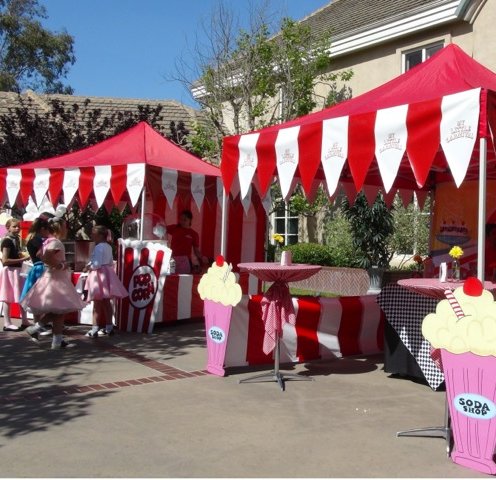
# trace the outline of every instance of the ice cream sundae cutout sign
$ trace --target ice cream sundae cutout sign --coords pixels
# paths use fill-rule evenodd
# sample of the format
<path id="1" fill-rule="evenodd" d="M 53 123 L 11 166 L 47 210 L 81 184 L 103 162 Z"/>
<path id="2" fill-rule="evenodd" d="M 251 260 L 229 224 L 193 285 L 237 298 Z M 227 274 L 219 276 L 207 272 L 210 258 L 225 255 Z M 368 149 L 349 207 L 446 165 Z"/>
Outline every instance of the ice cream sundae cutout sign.
<path id="1" fill-rule="evenodd" d="M 422 333 L 435 349 L 440 349 L 449 407 L 452 421 L 454 448 L 450 458 L 456 463 L 489 474 L 496 474 L 496 465 L 493 458 L 495 453 L 496 441 L 496 303 L 491 292 L 484 289 L 482 284 L 477 278 L 470 278 L 452 293 L 450 289 L 445 292 L 447 299 L 439 302 L 435 312 L 426 316 L 422 325 Z"/>
<path id="2" fill-rule="evenodd" d="M 228 264 L 220 254 L 216 260 L 200 280 L 198 287 L 198 291 L 202 300 L 204 300 L 204 313 L 206 325 L 207 349 L 208 353 L 207 372 L 224 377 L 224 362 L 231 316 L 233 306 L 237 305 L 241 299 L 242 293 L 240 285 L 236 283 L 236 278 L 232 270 L 232 264 Z"/>

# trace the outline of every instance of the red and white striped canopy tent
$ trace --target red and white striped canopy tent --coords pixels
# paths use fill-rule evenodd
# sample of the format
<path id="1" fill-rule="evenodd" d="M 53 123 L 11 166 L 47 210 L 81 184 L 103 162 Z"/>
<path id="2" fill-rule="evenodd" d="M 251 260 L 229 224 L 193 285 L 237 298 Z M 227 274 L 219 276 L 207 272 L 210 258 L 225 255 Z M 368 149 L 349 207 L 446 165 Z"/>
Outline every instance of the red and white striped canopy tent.
<path id="1" fill-rule="evenodd" d="M 242 198 L 253 183 L 263 198 L 275 176 L 279 178 L 282 194 L 287 199 L 299 181 L 308 197 L 312 198 L 320 182 L 324 185 L 329 195 L 333 197 L 340 182 L 351 200 L 358 191 L 363 190 L 369 200 L 374 199 L 380 188 L 391 201 L 397 190 L 405 198 L 412 196 L 413 191 L 417 191 L 420 201 L 436 183 L 455 180 L 457 187 L 467 178 L 481 178 L 481 188 L 485 189 L 486 169 L 488 178 L 496 178 L 496 164 L 492 134 L 496 131 L 496 75 L 463 52 L 458 46 L 450 44 L 425 62 L 379 87 L 336 106 L 282 124 L 246 134 L 224 138 L 221 168 L 224 187 L 227 192 L 239 190 Z M 484 250 L 485 191 L 480 191 L 478 273 L 483 275 Z"/>
<path id="2" fill-rule="evenodd" d="M 161 182 L 161 189 L 170 204 L 174 202 L 178 186 L 178 172 L 188 174 L 190 191 L 199 193 L 197 199 L 199 204 L 203 201 L 201 197 L 206 178 L 211 177 L 215 180 L 219 175 L 219 169 L 205 162 L 175 145 L 143 121 L 139 124 L 121 133 L 90 147 L 48 159 L 0 169 L 0 199 L 6 198 L 11 205 L 25 206 L 31 195 L 38 205 L 46 194 L 53 205 L 62 200 L 69 205 L 74 199 L 83 207 L 87 205 L 90 199 L 94 199 L 98 207 L 102 206 L 106 200 L 111 200 L 116 205 L 121 201 L 129 202 L 134 208 L 142 193 L 144 186 L 154 187 L 153 181 L 159 173 Z"/>
<path id="3" fill-rule="evenodd" d="M 202 251 L 206 256 L 215 256 L 221 249 L 220 209 L 222 198 L 222 187 L 219 168 L 206 162 L 182 149 L 164 137 L 145 122 L 141 123 L 119 134 L 90 147 L 55 157 L 11 167 L 0 168 L 0 204 L 7 202 L 12 206 L 25 207 L 31 197 L 39 206 L 46 194 L 54 206 L 60 203 L 71 204 L 74 200 L 84 207 L 89 203 L 95 207 L 130 204 L 134 208 L 141 198 L 141 206 L 146 205 L 146 210 L 157 214 L 172 223 L 177 222 L 177 213 L 186 208 L 194 212 L 193 227 L 201 233 Z M 243 258 L 263 259 L 263 236 L 256 241 L 251 235 L 248 246 L 239 244 L 233 253 L 240 257 L 230 261 L 239 261 Z M 249 205 L 244 205 L 245 215 L 240 223 L 257 224 L 261 222 L 265 227 L 265 215 L 261 201 L 255 197 Z M 255 256 L 255 244 L 260 245 Z M 141 208 L 141 214 L 145 214 L 145 208 Z"/>

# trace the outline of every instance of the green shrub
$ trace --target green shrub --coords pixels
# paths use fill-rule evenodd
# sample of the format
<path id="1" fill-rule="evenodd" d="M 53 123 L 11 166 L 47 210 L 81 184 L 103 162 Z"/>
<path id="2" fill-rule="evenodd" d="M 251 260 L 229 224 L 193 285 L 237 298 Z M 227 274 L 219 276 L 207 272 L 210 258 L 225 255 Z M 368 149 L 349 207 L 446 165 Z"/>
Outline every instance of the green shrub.
<path id="1" fill-rule="evenodd" d="M 324 229 L 324 241 L 328 249 L 331 251 L 333 259 L 333 266 L 340 267 L 357 267 L 357 257 L 356 250 L 353 244 L 353 239 L 349 222 L 339 209 L 334 214 L 333 218 L 327 220 Z"/>
<path id="2" fill-rule="evenodd" d="M 334 266 L 333 258 L 331 250 L 326 246 L 314 243 L 299 243 L 284 248 L 284 250 L 290 250 L 292 253 L 292 259 L 293 263 L 301 263 L 326 266 Z"/>

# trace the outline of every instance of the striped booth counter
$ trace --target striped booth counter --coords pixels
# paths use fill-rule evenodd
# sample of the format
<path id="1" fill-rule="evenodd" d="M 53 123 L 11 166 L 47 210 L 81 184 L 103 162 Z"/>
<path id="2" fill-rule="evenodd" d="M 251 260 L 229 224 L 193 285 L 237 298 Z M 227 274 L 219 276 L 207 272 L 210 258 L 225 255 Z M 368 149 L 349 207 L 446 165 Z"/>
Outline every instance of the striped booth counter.
<path id="1" fill-rule="evenodd" d="M 200 319 L 203 315 L 203 302 L 198 293 L 197 288 L 202 275 L 174 274 L 164 276 L 164 285 L 156 311 L 155 324 L 165 324 L 188 319 Z M 235 274 L 244 295 L 255 294 L 260 291 L 260 283 L 256 277 L 245 272 Z M 76 312 L 67 315 L 65 321 L 69 324 L 92 324 L 92 316 L 93 306 L 91 302 L 80 312 Z M 123 330 L 141 332 L 145 332 L 148 324 L 136 322 L 121 323 L 117 321 L 119 327 Z M 11 317 L 20 318 L 19 304 L 11 304 Z M 72 274 L 72 281 L 75 286 L 81 273 L 77 272 Z M 32 319 L 32 314 L 27 316 Z"/>
<path id="2" fill-rule="evenodd" d="M 170 323 L 180 320 L 195 318 L 201 318 L 203 314 L 203 303 L 197 290 L 202 274 L 167 274 L 171 251 L 164 242 L 129 239 L 118 239 L 118 250 L 117 273 L 129 295 L 117 302 L 116 316 L 118 330 L 133 332 L 152 333 L 154 325 L 160 323 Z M 244 294 L 259 293 L 259 281 L 248 274 L 239 274 L 238 280 Z"/>
<path id="3" fill-rule="evenodd" d="M 174 274 L 165 276 L 163 299 L 160 305 L 156 323 L 170 323 L 180 320 L 203 317 L 203 301 L 200 297 L 198 291 L 198 287 L 202 274 Z M 235 275 L 244 295 L 255 294 L 260 291 L 260 283 L 256 277 L 245 272 L 235 274 Z"/>
<path id="4" fill-rule="evenodd" d="M 153 323 L 144 315 L 146 310 L 130 308 L 130 302 L 128 296 L 118 303 L 117 325 L 120 330 L 131 332 L 152 333 L 154 324 L 171 324 L 178 321 L 190 319 L 201 319 L 203 315 L 203 301 L 200 297 L 197 288 L 203 274 L 168 274 L 161 277 L 163 284 L 159 286 L 159 290 L 155 296 L 156 301 L 153 310 Z M 235 273 L 244 295 L 255 294 L 260 291 L 260 285 L 257 278 L 247 273 Z"/>
<path id="5" fill-rule="evenodd" d="M 281 341 L 281 363 L 303 362 L 312 360 L 379 353 L 383 351 L 383 333 L 384 321 L 382 312 L 376 301 L 377 295 L 329 298 L 311 297 L 292 297 L 296 318 L 296 325 L 285 324 Z M 272 354 L 268 355 L 264 354 L 262 349 L 264 334 L 264 327 L 261 314 L 261 294 L 251 296 L 244 296 L 239 304 L 233 308 L 225 361 L 225 366 L 230 367 L 273 363 Z"/>

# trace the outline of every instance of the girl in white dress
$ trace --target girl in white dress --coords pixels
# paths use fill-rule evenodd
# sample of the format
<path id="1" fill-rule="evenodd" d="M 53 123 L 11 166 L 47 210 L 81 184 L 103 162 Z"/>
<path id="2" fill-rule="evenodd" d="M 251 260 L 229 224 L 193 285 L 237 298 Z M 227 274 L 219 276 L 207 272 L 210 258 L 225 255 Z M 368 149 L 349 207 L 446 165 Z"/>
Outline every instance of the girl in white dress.
<path id="1" fill-rule="evenodd" d="M 109 235 L 108 228 L 98 225 L 93 228 L 92 235 L 95 245 L 90 261 L 84 270 L 89 272 L 85 287 L 88 293 L 87 297 L 87 301 L 93 301 L 93 328 L 85 334 L 92 338 L 113 334 L 113 324 L 112 322 L 113 314 L 112 299 L 123 298 L 128 296 L 128 292 L 116 274 L 114 268 L 114 264 L 111 245 L 108 243 Z"/>

